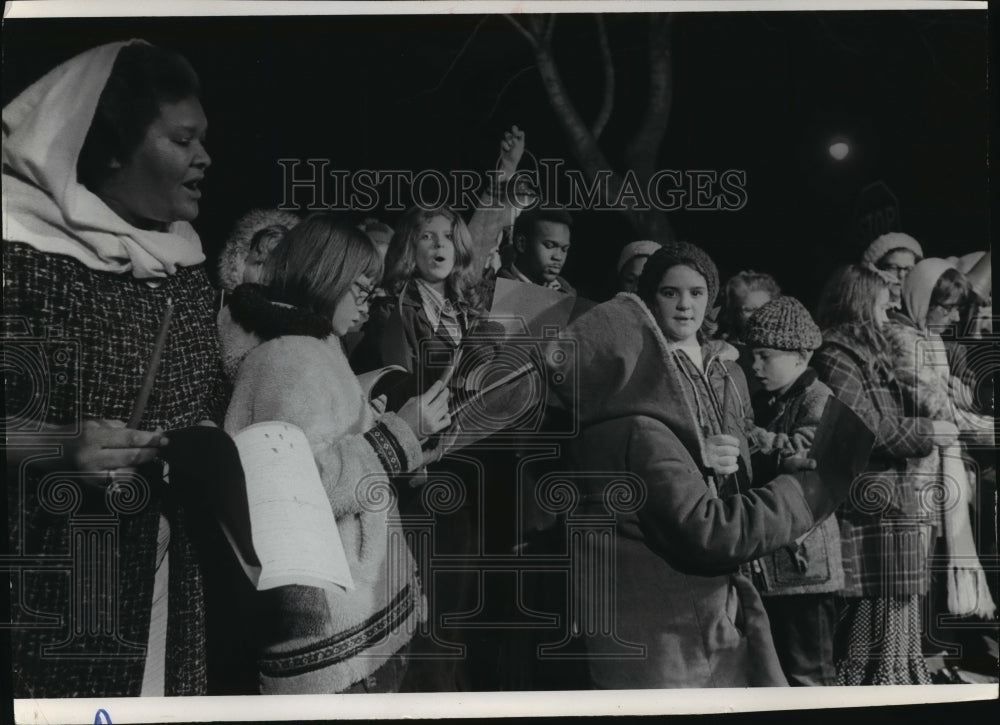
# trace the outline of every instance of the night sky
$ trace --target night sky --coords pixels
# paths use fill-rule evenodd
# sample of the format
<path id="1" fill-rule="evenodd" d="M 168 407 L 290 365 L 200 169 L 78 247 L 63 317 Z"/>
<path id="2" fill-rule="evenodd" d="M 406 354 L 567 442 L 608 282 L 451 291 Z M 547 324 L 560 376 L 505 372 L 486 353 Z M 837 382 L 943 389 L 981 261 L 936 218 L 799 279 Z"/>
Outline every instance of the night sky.
<path id="1" fill-rule="evenodd" d="M 987 136 L 987 24 L 985 11 L 894 12 L 678 14 L 673 31 L 674 105 L 658 166 L 671 169 L 746 170 L 748 204 L 738 212 L 680 210 L 669 217 L 679 237 L 701 244 L 714 256 L 724 277 L 746 267 L 773 273 L 787 292 L 812 305 L 832 263 L 857 260 L 863 243 L 852 236 L 852 210 L 860 188 L 882 179 L 899 200 L 902 229 L 919 239 L 929 255 L 943 256 L 986 248 L 988 235 Z M 202 78 L 212 160 L 197 225 L 209 256 L 216 252 L 235 220 L 249 208 L 279 204 L 283 192 L 277 158 L 329 158 L 334 169 L 486 169 L 494 166 L 501 133 L 514 122 L 527 131 L 527 147 L 535 156 L 575 161 L 543 91 L 528 44 L 501 16 L 367 17 L 17 20 L 4 22 L 3 103 L 56 64 L 95 44 L 136 37 L 175 49 L 188 57 Z M 643 15 L 610 14 L 606 17 L 618 75 L 617 104 L 600 145 L 615 164 L 642 108 L 645 84 Z M 637 237 L 614 211 L 578 214 L 573 249 L 564 273 L 586 295 L 600 298 L 621 245 Z M 562 15 L 554 32 L 560 69 L 584 118 L 592 118 L 599 104 L 601 85 L 593 16 Z M 849 136 L 853 151 L 845 162 L 835 164 L 826 151 L 835 133 Z M 452 64 L 474 29 L 476 35 Z"/>

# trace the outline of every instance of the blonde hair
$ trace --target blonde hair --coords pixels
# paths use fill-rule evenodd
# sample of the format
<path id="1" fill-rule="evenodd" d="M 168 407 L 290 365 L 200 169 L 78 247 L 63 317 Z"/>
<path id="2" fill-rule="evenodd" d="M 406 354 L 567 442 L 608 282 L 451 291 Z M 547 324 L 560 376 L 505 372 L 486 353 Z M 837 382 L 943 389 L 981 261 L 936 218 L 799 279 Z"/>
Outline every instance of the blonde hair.
<path id="1" fill-rule="evenodd" d="M 393 294 L 398 294 L 407 282 L 417 276 L 416 255 L 416 246 L 425 223 L 439 216 L 446 218 L 451 224 L 455 252 L 453 269 L 445 282 L 446 295 L 454 304 L 467 313 L 475 315 L 482 311 L 483 302 L 480 289 L 481 277 L 473 267 L 472 238 L 467 226 L 460 216 L 448 207 L 440 207 L 429 210 L 414 206 L 406 212 L 398 223 L 386 254 L 383 286 Z"/>

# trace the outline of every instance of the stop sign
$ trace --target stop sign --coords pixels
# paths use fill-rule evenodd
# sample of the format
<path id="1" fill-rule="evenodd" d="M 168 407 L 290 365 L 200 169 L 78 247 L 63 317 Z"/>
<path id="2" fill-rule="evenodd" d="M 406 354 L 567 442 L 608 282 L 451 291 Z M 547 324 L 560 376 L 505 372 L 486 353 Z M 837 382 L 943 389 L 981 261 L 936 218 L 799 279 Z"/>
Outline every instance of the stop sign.
<path id="1" fill-rule="evenodd" d="M 880 235 L 892 231 L 901 231 L 901 224 L 898 200 L 885 183 L 880 180 L 863 187 L 859 194 L 855 205 L 853 229 L 855 237 L 860 247 L 864 248 Z"/>

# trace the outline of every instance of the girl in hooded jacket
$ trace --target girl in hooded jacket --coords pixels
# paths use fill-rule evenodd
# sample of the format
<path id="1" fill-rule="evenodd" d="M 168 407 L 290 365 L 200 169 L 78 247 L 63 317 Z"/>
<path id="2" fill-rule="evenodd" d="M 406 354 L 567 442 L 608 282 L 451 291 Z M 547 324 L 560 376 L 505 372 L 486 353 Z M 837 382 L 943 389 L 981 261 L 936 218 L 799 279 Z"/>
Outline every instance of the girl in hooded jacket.
<path id="1" fill-rule="evenodd" d="M 741 429 L 745 391 L 723 389 L 740 383 L 734 361 L 721 359 L 717 345 L 702 345 L 699 332 L 718 285 L 715 266 L 703 251 L 692 245 L 674 243 L 651 255 L 639 280 L 640 295 L 622 293 L 578 318 L 553 346 L 572 345 L 575 355 L 548 353 L 553 361 L 586 361 L 553 388 L 557 399 L 574 413 L 582 430 L 570 444 L 570 455 L 580 476 L 579 514 L 614 518 L 614 535 L 593 540 L 591 553 L 601 565 L 584 564 L 597 576 L 575 582 L 570 628 L 584 632 L 591 683 L 597 688 L 731 687 L 786 685 L 759 595 L 738 566 L 794 541 L 832 511 L 849 487 L 847 476 L 817 474 L 801 456 L 785 460 L 784 473 L 756 489 L 746 489 L 738 478 L 750 471 L 743 463 L 746 443 L 721 431 Z"/>

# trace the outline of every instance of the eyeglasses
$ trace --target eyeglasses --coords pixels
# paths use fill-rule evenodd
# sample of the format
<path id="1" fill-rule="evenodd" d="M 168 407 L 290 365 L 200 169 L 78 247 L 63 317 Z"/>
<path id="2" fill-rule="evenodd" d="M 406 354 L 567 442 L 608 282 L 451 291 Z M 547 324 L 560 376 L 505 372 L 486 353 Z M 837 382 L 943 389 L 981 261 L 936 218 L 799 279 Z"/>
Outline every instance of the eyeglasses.
<path id="1" fill-rule="evenodd" d="M 351 288 L 352 295 L 357 306 L 369 305 L 377 290 L 375 286 L 364 286 L 357 282 L 355 282 Z"/>
<path id="2" fill-rule="evenodd" d="M 898 278 L 904 277 L 909 271 L 913 269 L 913 265 L 903 266 L 892 264 L 887 264 L 878 268 L 881 270 L 894 275 Z"/>

